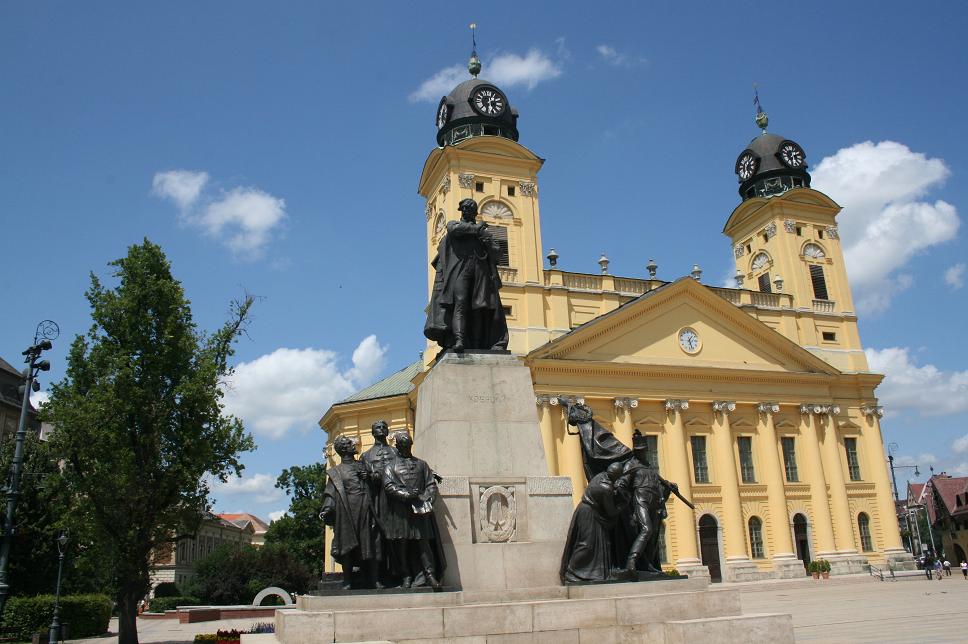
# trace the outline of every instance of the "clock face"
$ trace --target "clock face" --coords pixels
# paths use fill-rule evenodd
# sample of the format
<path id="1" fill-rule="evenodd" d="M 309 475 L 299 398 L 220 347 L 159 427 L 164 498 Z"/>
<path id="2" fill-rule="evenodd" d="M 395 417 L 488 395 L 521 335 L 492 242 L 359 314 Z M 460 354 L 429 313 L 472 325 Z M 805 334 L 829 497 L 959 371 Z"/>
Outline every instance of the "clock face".
<path id="1" fill-rule="evenodd" d="M 439 129 L 443 127 L 446 123 L 448 119 L 450 110 L 445 98 L 441 102 L 438 109 L 436 119 L 436 124 Z"/>
<path id="2" fill-rule="evenodd" d="M 681 329 L 678 337 L 680 346 L 682 350 L 689 354 L 694 354 L 698 352 L 701 347 L 701 341 L 699 335 L 695 330 L 689 327 Z"/>
<path id="3" fill-rule="evenodd" d="M 791 141 L 784 141 L 781 145 L 777 154 L 782 162 L 788 167 L 795 169 L 799 169 L 805 166 L 805 153 L 799 145 Z"/>
<path id="4" fill-rule="evenodd" d="M 753 153 L 748 151 L 741 154 L 736 163 L 735 171 L 741 180 L 745 181 L 751 178 L 755 173 L 759 165 L 759 161 Z"/>
<path id="5" fill-rule="evenodd" d="M 504 111 L 507 103 L 505 98 L 497 89 L 490 87 L 480 87 L 473 92 L 470 98 L 471 106 L 480 114 L 485 116 L 496 117 L 501 115 Z"/>

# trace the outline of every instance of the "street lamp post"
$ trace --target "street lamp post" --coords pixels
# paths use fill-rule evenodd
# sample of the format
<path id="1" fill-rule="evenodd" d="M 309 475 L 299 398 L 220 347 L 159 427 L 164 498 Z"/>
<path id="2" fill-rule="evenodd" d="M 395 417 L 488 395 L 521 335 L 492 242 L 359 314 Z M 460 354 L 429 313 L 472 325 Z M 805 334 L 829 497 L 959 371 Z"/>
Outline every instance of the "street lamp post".
<path id="1" fill-rule="evenodd" d="M 24 373 L 24 380 L 21 412 L 7 487 L 7 502 L 3 536 L 0 545 L 0 620 L 2 618 L 5 605 L 10 593 L 8 581 L 8 568 L 10 551 L 15 528 L 15 512 L 20 493 L 19 488 L 24 457 L 23 453 L 28 413 L 30 392 L 39 390 L 39 385 L 36 381 L 36 377 L 40 371 L 47 371 L 51 368 L 48 360 L 39 360 L 42 353 L 52 348 L 51 341 L 59 335 L 59 329 L 55 323 L 49 320 L 43 320 L 37 327 L 33 345 L 22 353 L 25 357 L 24 361 L 28 366 Z"/>
<path id="2" fill-rule="evenodd" d="M 893 442 L 888 445 L 888 459 L 890 466 L 892 478 L 895 503 L 899 502 L 899 497 L 895 469 L 908 468 L 913 468 L 915 477 L 921 476 L 917 465 L 895 465 L 894 458 L 894 453 L 898 448 L 898 444 Z M 905 513 L 905 522 L 908 535 L 909 545 L 912 553 L 914 553 L 913 538 L 908 513 Z"/>
<path id="3" fill-rule="evenodd" d="M 57 544 L 59 555 L 58 571 L 53 619 L 49 633 L 49 644 L 56 644 L 60 638 L 61 625 L 59 615 L 59 596 L 61 588 L 62 568 L 65 554 L 65 550 L 68 539 L 68 531 L 63 530 L 57 540 Z"/>

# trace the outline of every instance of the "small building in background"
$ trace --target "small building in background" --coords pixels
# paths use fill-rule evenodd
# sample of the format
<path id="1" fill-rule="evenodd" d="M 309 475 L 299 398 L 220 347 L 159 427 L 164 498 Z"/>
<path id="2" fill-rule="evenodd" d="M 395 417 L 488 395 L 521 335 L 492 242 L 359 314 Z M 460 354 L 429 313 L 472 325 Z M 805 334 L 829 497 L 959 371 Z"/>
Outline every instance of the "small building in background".
<path id="1" fill-rule="evenodd" d="M 226 544 L 233 544 L 237 547 L 252 544 L 255 531 L 254 525 L 250 522 L 240 525 L 211 513 L 206 513 L 194 537 L 182 539 L 169 544 L 155 553 L 150 575 L 151 579 L 152 596 L 157 585 L 164 582 L 173 582 L 181 586 L 192 579 L 195 573 L 195 565 L 198 560 L 210 554 L 217 548 Z"/>
<path id="2" fill-rule="evenodd" d="M 24 375 L 4 359 L 0 357 L 0 443 L 15 435 L 18 428 L 22 402 L 22 395 L 18 390 L 23 385 Z M 28 425 L 35 432 L 41 432 L 41 426 L 36 417 L 38 412 L 31 404 L 28 411 Z"/>
<path id="3" fill-rule="evenodd" d="M 250 525 L 253 530 L 253 534 L 251 542 L 252 546 L 262 546 L 265 542 L 265 535 L 269 527 L 267 523 L 258 517 L 252 514 L 251 513 L 222 513 L 217 516 L 241 528 L 245 528 Z"/>

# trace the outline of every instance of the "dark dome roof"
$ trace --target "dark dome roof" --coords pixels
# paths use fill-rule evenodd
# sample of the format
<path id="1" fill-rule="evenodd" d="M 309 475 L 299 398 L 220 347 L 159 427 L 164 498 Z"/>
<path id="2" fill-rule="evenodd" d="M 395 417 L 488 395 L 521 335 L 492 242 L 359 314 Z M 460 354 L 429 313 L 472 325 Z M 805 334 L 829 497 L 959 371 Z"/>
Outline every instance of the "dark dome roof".
<path id="1" fill-rule="evenodd" d="M 442 126 L 438 120 L 437 142 L 441 146 L 478 135 L 494 135 L 518 141 L 518 132 L 516 126 L 518 111 L 510 105 L 505 93 L 492 83 L 482 78 L 472 78 L 459 84 L 446 96 L 442 98 L 435 113 L 435 121 L 440 118 L 442 106 L 447 105 L 446 119 Z M 471 97 L 475 90 L 482 86 L 492 88 L 504 98 L 505 107 L 501 114 L 495 117 L 484 115 L 475 110 L 471 102 Z"/>
<path id="2" fill-rule="evenodd" d="M 738 157 L 734 170 L 740 183 L 739 193 L 744 200 L 756 196 L 768 196 L 781 193 L 796 187 L 810 187 L 810 176 L 807 172 L 806 154 L 796 142 L 773 133 L 765 132 L 754 138 Z M 802 154 L 801 165 L 795 167 L 785 164 L 779 151 L 791 143 Z M 755 170 L 752 176 L 745 179 L 740 175 L 740 162 L 750 152 L 755 159 Z"/>

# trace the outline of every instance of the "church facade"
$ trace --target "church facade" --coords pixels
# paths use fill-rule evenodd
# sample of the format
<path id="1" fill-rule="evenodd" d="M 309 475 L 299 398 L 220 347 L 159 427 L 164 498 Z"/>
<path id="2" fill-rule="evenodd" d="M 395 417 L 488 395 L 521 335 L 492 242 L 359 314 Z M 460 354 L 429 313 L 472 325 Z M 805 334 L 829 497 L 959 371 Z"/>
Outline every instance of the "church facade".
<path id="1" fill-rule="evenodd" d="M 509 350 L 529 367 L 536 394 L 535 409 L 550 474 L 571 477 L 575 504 L 585 487 L 579 438 L 568 431 L 562 398 L 582 400 L 628 446 L 636 429 L 648 440 L 652 463 L 695 504 L 695 510 L 671 500 L 663 538 L 665 567 L 730 581 L 802 576 L 809 560 L 829 559 L 835 573 L 909 559 L 901 543 L 888 476 L 875 389 L 883 377 L 870 372 L 860 340 L 837 228 L 838 205 L 828 196 L 811 188 L 805 153 L 797 143 L 766 131 L 766 115 L 757 121 L 764 129 L 742 152 L 736 162 L 740 203 L 726 218 L 723 233 L 733 242 L 737 288 L 704 285 L 698 272 L 671 282 L 656 279 L 654 264 L 645 278 L 612 276 L 603 256 L 599 275 L 559 270 L 553 250 L 545 256 L 541 235 L 539 175 L 544 160 L 518 142 L 517 114 L 500 88 L 474 76 L 442 99 L 437 109 L 438 145 L 426 158 L 417 188 L 424 200 L 429 294 L 434 275 L 430 265 L 448 222 L 459 218 L 458 202 L 472 197 L 501 244 L 501 294 L 509 329 Z M 384 418 L 392 430 L 414 430 L 419 387 L 437 352 L 437 345 L 429 342 L 421 360 L 329 408 L 319 422 L 328 435 L 327 457 L 333 465 L 332 441 L 339 435 L 355 436 L 365 451 L 372 443 L 370 424 Z"/>

